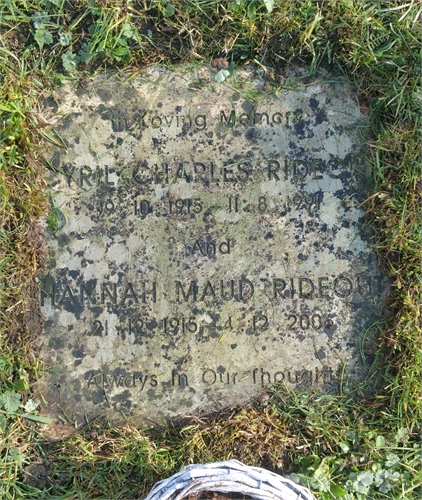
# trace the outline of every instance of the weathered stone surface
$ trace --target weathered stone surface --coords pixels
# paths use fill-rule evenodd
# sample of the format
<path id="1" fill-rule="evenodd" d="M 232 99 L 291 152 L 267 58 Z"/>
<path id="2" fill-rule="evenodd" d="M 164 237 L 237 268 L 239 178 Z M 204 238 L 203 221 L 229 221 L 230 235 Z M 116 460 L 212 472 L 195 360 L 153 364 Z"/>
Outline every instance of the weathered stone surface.
<path id="1" fill-rule="evenodd" d="M 50 416 L 62 411 L 79 422 L 102 414 L 117 422 L 125 414 L 137 425 L 199 411 L 208 411 L 248 400 L 262 393 L 267 383 L 282 382 L 291 388 L 328 390 L 337 385 L 344 366 L 346 376 L 362 377 L 359 343 L 376 315 L 385 287 L 369 244 L 362 235 L 364 167 L 361 157 L 365 119 L 349 86 L 320 81 L 304 84 L 291 79 L 292 89 L 279 88 L 270 93 L 253 70 L 241 70 L 223 84 L 214 83 L 209 69 L 174 73 L 155 68 L 127 81 L 103 77 L 60 92 L 59 114 L 64 115 L 58 130 L 67 148 L 57 149 L 51 160 L 56 171 L 50 174 L 51 198 L 61 229 L 50 232 L 50 269 L 39 296 L 44 317 L 43 356 L 53 371 L 45 377 L 42 389 Z"/>

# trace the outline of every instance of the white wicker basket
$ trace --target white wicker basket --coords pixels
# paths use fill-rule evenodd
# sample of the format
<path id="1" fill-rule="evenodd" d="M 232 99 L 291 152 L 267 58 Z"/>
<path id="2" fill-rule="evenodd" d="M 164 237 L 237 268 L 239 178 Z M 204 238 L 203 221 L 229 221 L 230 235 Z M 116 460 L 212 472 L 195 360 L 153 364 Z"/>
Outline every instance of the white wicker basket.
<path id="1" fill-rule="evenodd" d="M 240 496 L 246 495 L 259 500 L 315 500 L 310 491 L 281 476 L 261 468 L 247 466 L 235 459 L 221 462 L 205 464 L 195 464 L 187 466 L 178 473 L 166 479 L 156 483 L 145 500 L 180 500 L 189 495 L 207 491 L 225 493 L 234 493 Z"/>

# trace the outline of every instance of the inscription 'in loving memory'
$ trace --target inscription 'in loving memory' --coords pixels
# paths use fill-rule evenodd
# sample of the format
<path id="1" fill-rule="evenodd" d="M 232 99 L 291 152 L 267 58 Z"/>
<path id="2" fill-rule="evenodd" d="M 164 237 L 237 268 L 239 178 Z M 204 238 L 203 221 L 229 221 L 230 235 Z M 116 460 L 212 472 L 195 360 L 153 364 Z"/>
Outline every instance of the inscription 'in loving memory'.
<path id="1" fill-rule="evenodd" d="M 206 130 L 210 120 L 206 114 L 163 114 L 155 113 L 151 110 L 136 112 L 132 121 L 119 116 L 114 116 L 107 111 L 102 113 L 104 118 L 109 117 L 112 122 L 114 131 L 125 131 L 134 132 L 140 128 L 170 129 L 171 127 L 180 128 L 186 131 L 193 129 L 198 131 L 202 131 Z M 231 111 L 220 110 L 218 124 L 228 128 L 233 128 L 237 126 L 250 127 L 266 125 L 273 126 L 284 126 L 288 127 L 296 125 L 302 120 L 310 118 L 309 114 L 305 113 L 300 109 L 284 113 L 278 112 L 259 112 L 253 111 L 247 112 L 232 109 Z M 311 116 L 315 118 L 316 124 L 320 123 L 326 119 L 325 112 L 318 111 Z M 182 106 L 176 106 L 176 113 L 182 113 Z M 318 107 L 318 102 L 314 98 L 311 102 Z"/>

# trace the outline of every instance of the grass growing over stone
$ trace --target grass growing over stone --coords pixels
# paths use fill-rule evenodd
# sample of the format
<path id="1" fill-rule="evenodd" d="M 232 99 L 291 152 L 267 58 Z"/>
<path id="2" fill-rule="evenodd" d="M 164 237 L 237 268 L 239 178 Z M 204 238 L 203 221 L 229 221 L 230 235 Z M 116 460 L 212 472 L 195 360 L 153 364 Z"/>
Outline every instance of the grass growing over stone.
<path id="1" fill-rule="evenodd" d="M 4 498 L 139 498 L 159 479 L 171 475 L 187 463 L 235 458 L 278 471 L 310 486 L 318 499 L 410 499 L 422 497 L 420 433 L 422 380 L 421 273 L 422 214 L 421 143 L 422 90 L 420 81 L 422 1 L 297 0 L 293 2 L 272 0 L 205 1 L 3 0 L 0 4 L 0 318 L 0 491 Z M 122 71 L 132 76 L 146 64 L 208 63 L 215 57 L 224 57 L 236 67 L 251 62 L 264 69 L 273 87 L 294 64 L 308 67 L 310 75 L 325 69 L 348 76 L 360 89 L 362 110 L 369 108 L 372 133 L 367 155 L 372 178 L 371 192 L 366 204 L 380 259 L 391 278 L 391 293 L 383 321 L 379 323 L 377 343 L 370 347 L 375 359 L 366 382 L 353 390 L 346 387 L 339 396 L 292 393 L 280 387 L 269 390 L 270 400 L 229 411 L 212 418 L 194 418 L 182 428 L 136 430 L 129 427 L 117 429 L 96 421 L 66 440 L 47 445 L 39 434 L 37 404 L 31 397 L 31 389 L 40 372 L 33 346 L 39 320 L 32 312 L 37 299 L 37 279 L 44 264 L 45 250 L 40 246 L 37 227 L 40 216 L 48 214 L 40 146 L 42 137 L 55 140 L 40 104 L 52 89 L 67 82 L 79 80 L 105 70 Z"/>

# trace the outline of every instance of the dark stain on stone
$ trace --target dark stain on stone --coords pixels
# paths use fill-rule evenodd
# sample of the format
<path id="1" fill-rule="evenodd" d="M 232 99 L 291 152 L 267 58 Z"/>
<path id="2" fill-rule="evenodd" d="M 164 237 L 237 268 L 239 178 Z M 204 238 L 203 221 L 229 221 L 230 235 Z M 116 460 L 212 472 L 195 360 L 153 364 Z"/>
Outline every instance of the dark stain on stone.
<path id="1" fill-rule="evenodd" d="M 97 94 L 103 102 L 107 102 L 108 101 L 112 98 L 112 94 L 111 91 L 107 90 L 106 88 L 102 87 L 97 90 Z M 80 88 L 84 88 L 81 86 L 77 88 L 79 89 Z M 79 94 L 82 95 L 83 95 L 83 93 Z M 84 91 L 86 92 L 85 88 Z"/>
<path id="2" fill-rule="evenodd" d="M 61 349 L 65 347 L 65 342 L 63 338 L 61 337 L 53 337 L 49 342 L 49 346 L 52 348 L 57 349 Z"/>
<path id="3" fill-rule="evenodd" d="M 113 114 L 110 108 L 105 106 L 102 103 L 98 108 L 98 112 L 103 120 L 109 121 L 112 120 L 113 116 Z"/>
<path id="4" fill-rule="evenodd" d="M 90 310 L 91 310 L 95 318 L 97 318 L 103 313 L 104 309 L 100 306 L 91 306 Z"/>
<path id="5" fill-rule="evenodd" d="M 318 353 L 316 353 L 319 360 L 322 360 L 326 358 L 326 354 L 323 348 L 321 348 L 316 352 Z"/>
<path id="6" fill-rule="evenodd" d="M 95 384 L 91 385 L 90 389 L 86 396 L 87 401 L 92 402 L 92 404 L 96 405 L 100 405 L 104 403 L 105 398 L 104 394 L 104 390 L 99 388 L 95 388 Z"/>
<path id="7" fill-rule="evenodd" d="M 58 245 L 62 247 L 66 247 L 65 246 L 70 244 L 72 240 L 70 236 L 65 234 L 62 234 L 58 236 Z"/>
<path id="8" fill-rule="evenodd" d="M 44 323 L 44 327 L 46 328 L 50 328 L 54 325 L 54 321 L 51 319 L 47 319 Z"/>
<path id="9" fill-rule="evenodd" d="M 74 314 L 77 320 L 80 320 L 81 316 L 84 312 L 84 305 L 79 303 L 75 297 L 75 301 L 69 300 L 65 300 L 62 305 L 63 309 L 70 313 Z"/>
<path id="10" fill-rule="evenodd" d="M 130 409 L 132 405 L 132 401 L 130 400 L 131 394 L 129 390 L 125 390 L 125 391 L 112 397 L 113 405 L 115 407 L 120 407 L 115 409 L 117 410 L 122 407 L 126 409 L 126 410 L 130 410 Z"/>
<path id="11" fill-rule="evenodd" d="M 47 97 L 44 102 L 46 108 L 47 106 L 51 112 L 55 113 L 58 111 L 59 107 L 56 100 L 52 97 Z"/>
<path id="12" fill-rule="evenodd" d="M 244 101 L 241 106 L 244 111 L 249 114 L 249 113 L 253 112 L 254 108 L 254 105 L 247 101 Z"/>
<path id="13" fill-rule="evenodd" d="M 186 122 L 186 123 L 183 124 L 181 133 L 176 136 L 180 137 L 187 136 L 190 130 L 190 124 Z"/>
<path id="14" fill-rule="evenodd" d="M 315 124 L 318 125 L 319 125 L 326 121 L 327 123 L 328 121 L 328 119 L 326 114 L 325 111 L 321 111 L 316 115 Z"/>
<path id="15" fill-rule="evenodd" d="M 57 154 L 52 158 L 51 163 L 52 165 L 58 169 L 61 167 L 63 168 L 63 171 L 66 171 L 66 165 L 68 168 L 70 167 L 65 164 L 64 166 L 60 155 Z"/>
<path id="16" fill-rule="evenodd" d="M 73 113 L 66 116 L 61 123 L 61 128 L 65 128 L 66 129 L 70 128 L 76 118 L 77 119 L 80 115 L 81 117 L 81 113 Z"/>
<path id="17" fill-rule="evenodd" d="M 82 389 L 81 385 L 81 381 L 79 379 L 75 379 L 77 380 L 72 381 L 72 389 L 74 393 L 79 394 L 80 394 Z"/>
<path id="18" fill-rule="evenodd" d="M 315 110 L 317 109 L 319 105 L 319 101 L 314 98 L 310 98 L 309 104 L 312 109 Z"/>
<path id="19" fill-rule="evenodd" d="M 170 380 L 166 382 L 162 381 L 161 382 L 161 386 L 164 388 L 162 389 L 167 389 L 167 390 L 172 388 L 172 381 Z"/>
<path id="20" fill-rule="evenodd" d="M 252 128 L 248 130 L 245 135 L 248 140 L 252 142 L 256 142 L 260 135 L 258 130 L 254 128 Z"/>
<path id="21" fill-rule="evenodd" d="M 159 327 L 159 323 L 154 319 L 152 320 L 147 322 L 146 325 L 146 326 L 149 331 L 153 331 L 155 329 Z"/>
<path id="22" fill-rule="evenodd" d="M 295 132 L 299 139 L 309 138 L 314 136 L 312 130 L 308 129 L 308 135 L 305 135 L 305 127 L 309 128 L 308 127 L 310 123 L 311 122 L 307 121 L 301 119 L 295 124 L 294 128 Z"/>
<path id="23" fill-rule="evenodd" d="M 82 346 L 77 347 L 79 348 L 74 348 L 72 351 L 72 355 L 76 358 L 84 358 L 85 356 L 84 347 Z"/>
<path id="24" fill-rule="evenodd" d="M 160 399 L 161 397 L 162 396 L 158 394 L 158 395 L 156 394 L 154 389 L 150 388 L 147 392 L 148 397 L 153 400 L 156 399 Z"/>

